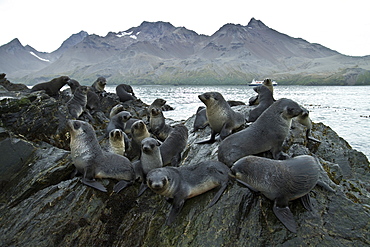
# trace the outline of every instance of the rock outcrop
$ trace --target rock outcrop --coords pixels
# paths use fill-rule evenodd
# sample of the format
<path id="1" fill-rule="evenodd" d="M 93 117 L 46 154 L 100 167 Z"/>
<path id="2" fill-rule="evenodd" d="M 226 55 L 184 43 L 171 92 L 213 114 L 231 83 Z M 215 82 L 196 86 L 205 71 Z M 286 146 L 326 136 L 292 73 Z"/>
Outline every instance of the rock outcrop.
<path id="1" fill-rule="evenodd" d="M 322 165 L 321 180 L 331 186 L 336 192 L 330 192 L 317 186 L 310 193 L 314 211 L 307 211 L 298 200 L 290 203 L 290 208 L 298 225 L 297 234 L 288 231 L 275 216 L 272 210 L 273 203 L 262 195 L 254 194 L 248 189 L 235 182 L 231 183 L 217 203 L 211 208 L 206 207 L 213 197 L 216 191 L 211 191 L 186 201 L 184 208 L 171 226 L 165 224 L 170 207 L 164 198 L 148 190 L 138 199 L 139 183 L 125 189 L 118 194 L 111 192 L 116 181 L 107 179 L 101 180 L 110 192 L 104 193 L 83 185 L 77 177 L 70 177 L 74 169 L 69 153 L 69 137 L 63 124 L 66 119 L 66 92 L 57 100 L 41 92 L 30 93 L 26 92 L 0 100 L 0 152 L 1 185 L 0 202 L 0 242 L 2 246 L 282 246 L 364 246 L 370 244 L 370 207 L 369 162 L 365 155 L 352 149 L 348 143 L 337 135 L 331 128 L 320 123 L 313 123 L 312 135 L 320 139 L 321 143 L 306 141 L 304 127 L 295 121 L 284 145 L 284 151 L 292 156 L 307 154 L 318 157 Z M 210 135 L 210 128 L 189 134 L 188 144 L 183 154 L 181 165 L 186 166 L 210 159 L 217 159 L 218 142 L 208 145 L 194 145 L 196 140 L 203 139 Z M 138 100 L 124 105 L 136 117 L 143 118 L 146 105 Z M 119 102 L 115 94 L 106 94 L 101 97 L 105 116 L 108 116 L 110 107 Z M 107 123 L 101 115 L 95 115 L 93 124 L 98 137 L 102 138 Z M 251 108 L 242 105 L 232 108 L 247 115 Z M 186 120 L 185 124 L 191 131 L 194 116 Z"/>

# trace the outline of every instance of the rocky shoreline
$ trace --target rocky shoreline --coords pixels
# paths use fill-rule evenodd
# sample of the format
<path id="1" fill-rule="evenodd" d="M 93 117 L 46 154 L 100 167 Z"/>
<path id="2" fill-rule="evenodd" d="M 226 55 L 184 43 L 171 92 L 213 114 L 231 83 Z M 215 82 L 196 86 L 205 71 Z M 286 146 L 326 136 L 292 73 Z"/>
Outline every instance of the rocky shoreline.
<path id="1" fill-rule="evenodd" d="M 78 177 L 70 178 L 74 168 L 69 153 L 69 135 L 65 128 L 67 117 L 65 103 L 71 95 L 64 91 L 57 100 L 41 92 L 30 92 L 20 84 L 13 84 L 2 78 L 0 96 L 5 97 L 0 100 L 0 149 L 2 153 L 0 160 L 1 177 L 0 214 L 0 241 L 3 246 L 227 246 L 279 246 L 283 245 L 306 246 L 362 246 L 370 244 L 370 172 L 369 162 L 365 155 L 355 150 L 329 127 L 321 123 L 313 123 L 312 135 L 320 139 L 321 143 L 307 141 L 303 125 L 293 121 L 292 129 L 284 144 L 284 151 L 291 156 L 306 154 L 318 157 L 323 168 L 320 179 L 330 185 L 336 193 L 327 191 L 317 186 L 310 193 L 314 211 L 308 212 L 299 201 L 290 202 L 290 208 L 298 225 L 298 233 L 290 233 L 272 213 L 272 202 L 263 196 L 254 194 L 248 189 L 236 183 L 231 183 L 218 202 L 211 208 L 206 207 L 213 197 L 216 191 L 211 191 L 186 201 L 184 208 L 171 226 L 164 225 L 171 205 L 161 197 L 148 190 L 140 198 L 136 196 L 140 185 L 136 184 L 118 193 L 112 193 L 112 189 L 116 181 L 103 178 L 102 182 L 107 188 L 109 193 L 104 193 L 83 185 Z M 217 150 L 219 143 L 200 145 L 193 144 L 198 140 L 210 136 L 210 128 L 189 134 L 188 143 L 181 160 L 181 165 L 192 165 L 204 160 L 217 159 Z M 112 106 L 118 103 L 118 95 L 107 93 L 101 96 L 102 111 L 94 116 L 94 127 L 98 138 L 103 136 L 107 123 L 107 117 Z M 144 118 L 146 104 L 140 100 L 124 103 L 125 108 L 138 118 Z M 235 106 L 234 110 L 247 114 L 251 108 L 247 106 Z M 195 119 L 193 115 L 183 123 L 191 130 Z"/>

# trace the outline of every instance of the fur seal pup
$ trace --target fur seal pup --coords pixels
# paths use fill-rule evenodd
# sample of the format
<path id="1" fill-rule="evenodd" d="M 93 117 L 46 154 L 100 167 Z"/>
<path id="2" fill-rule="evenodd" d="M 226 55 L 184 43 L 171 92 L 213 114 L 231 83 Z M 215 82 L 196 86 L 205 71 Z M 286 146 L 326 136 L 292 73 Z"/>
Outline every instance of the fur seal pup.
<path id="1" fill-rule="evenodd" d="M 230 170 L 227 166 L 220 162 L 212 160 L 208 160 L 191 166 L 171 167 L 171 166 L 153 169 L 147 175 L 147 185 L 151 190 L 160 195 L 173 199 L 172 203 L 172 207 L 166 222 L 169 226 L 172 223 L 181 210 L 185 202 L 185 200 L 204 193 L 219 186 L 218 191 L 208 206 L 209 207 L 213 206 L 216 203 L 227 187 L 229 180 L 229 174 Z"/>
<path id="2" fill-rule="evenodd" d="M 74 94 L 74 92 L 75 92 L 77 88 L 81 86 L 79 82 L 77 80 L 71 79 L 67 82 L 69 83 L 67 83 L 71 90 L 71 93 Z"/>
<path id="3" fill-rule="evenodd" d="M 106 133 L 109 133 L 111 130 L 116 129 L 120 129 L 125 132 L 126 123 L 132 116 L 130 112 L 126 111 L 123 111 L 119 112 L 111 118 L 106 130 Z M 130 130 L 131 132 L 131 129 Z"/>
<path id="4" fill-rule="evenodd" d="M 128 155 L 130 159 L 135 159 L 133 158 L 137 157 L 140 159 L 141 151 L 141 144 L 142 140 L 148 137 L 150 137 L 150 134 L 147 128 L 145 123 L 141 120 L 137 120 L 139 121 L 134 122 L 131 127 L 131 138 L 132 138 L 130 151 Z"/>
<path id="5" fill-rule="evenodd" d="M 149 123 L 150 130 L 152 134 L 156 136 L 160 141 L 164 141 L 168 137 L 172 130 L 171 126 L 165 123 L 165 118 L 163 113 L 161 109 L 157 107 L 152 107 L 154 108 L 151 108 Z"/>
<path id="6" fill-rule="evenodd" d="M 248 122 L 252 122 L 256 121 L 259 116 L 271 105 L 274 103 L 274 100 L 272 92 L 271 93 L 270 89 L 263 85 L 252 88 L 258 93 L 258 95 L 259 103 L 256 108 L 255 108 L 249 113 Z"/>
<path id="7" fill-rule="evenodd" d="M 274 201 L 273 211 L 277 217 L 289 231 L 296 232 L 296 224 L 293 215 L 288 206 L 288 202 L 300 198 L 303 204 L 306 209 L 312 211 L 309 193 L 315 186 L 318 182 L 320 169 L 318 161 L 314 157 L 307 155 L 302 155 L 286 160 L 274 160 L 262 157 L 250 156 L 244 157 L 235 162 L 231 169 L 232 175 L 240 182 L 245 185 L 251 190 L 256 192 L 260 192 L 269 199 Z"/>
<path id="8" fill-rule="evenodd" d="M 86 109 L 87 109 L 91 110 L 91 114 L 92 113 L 101 109 L 100 100 L 99 96 L 89 87 L 86 88 L 88 88 L 87 93 L 87 98 Z M 69 80 L 68 84 L 70 87 L 72 94 L 74 94 L 77 88 L 81 86 L 79 82 L 76 80 L 73 79 Z"/>
<path id="9" fill-rule="evenodd" d="M 206 106 L 206 113 L 209 124 L 211 128 L 211 136 L 209 140 L 201 141 L 195 143 L 198 144 L 211 143 L 215 141 L 215 137 L 219 132 L 221 140 L 222 140 L 232 133 L 235 130 L 239 128 L 244 125 L 245 121 L 244 116 L 240 113 L 233 111 L 229 105 L 221 94 L 217 92 L 207 92 L 198 96 L 198 97 Z"/>
<path id="10" fill-rule="evenodd" d="M 111 109 L 110 114 L 109 112 L 109 117 L 110 119 L 115 115 L 124 110 L 124 108 L 122 104 L 118 104 L 114 106 Z"/>
<path id="11" fill-rule="evenodd" d="M 125 140 L 125 133 L 120 129 L 114 129 L 109 132 L 109 150 L 114 153 L 124 156 L 125 152 L 126 145 Z"/>
<path id="12" fill-rule="evenodd" d="M 67 107 L 70 114 L 74 119 L 78 119 L 81 115 L 86 109 L 87 100 L 87 96 L 88 88 L 85 86 L 80 86 L 76 88 L 72 97 L 67 103 Z"/>
<path id="13" fill-rule="evenodd" d="M 104 91 L 106 84 L 106 79 L 103 77 L 98 77 L 96 81 L 92 84 L 91 89 L 92 87 L 95 92 L 104 92 Z"/>
<path id="14" fill-rule="evenodd" d="M 309 111 L 305 108 L 301 106 L 302 110 L 303 110 L 302 114 L 301 114 L 295 118 L 299 123 L 303 125 L 307 128 L 306 132 L 306 136 L 307 140 L 310 140 L 316 142 L 321 143 L 321 141 L 315 138 L 311 135 L 312 123 L 312 122 L 309 116 Z"/>
<path id="15" fill-rule="evenodd" d="M 116 86 L 116 94 L 118 95 L 119 99 L 121 102 L 125 102 L 130 100 L 134 100 L 138 99 L 136 98 L 132 88 L 130 85 L 125 84 L 121 84 Z"/>
<path id="16" fill-rule="evenodd" d="M 141 196 L 148 187 L 147 186 L 146 181 L 146 177 L 149 172 L 150 171 L 156 168 L 159 168 L 163 166 L 163 164 L 159 147 L 161 144 L 158 140 L 151 137 L 147 137 L 141 141 L 141 155 L 140 159 L 138 163 L 136 163 L 137 169 L 137 170 L 142 181 L 138 195 L 139 196 Z"/>
<path id="17" fill-rule="evenodd" d="M 60 77 L 52 79 L 51 81 L 47 82 L 39 83 L 35 85 L 31 88 L 31 92 L 43 90 L 45 90 L 45 93 L 52 97 L 52 96 L 56 96 L 59 94 L 59 90 L 65 85 L 69 82 L 70 78 L 67 76 L 60 76 Z"/>
<path id="18" fill-rule="evenodd" d="M 192 133 L 195 132 L 200 129 L 204 129 L 205 127 L 209 125 L 208 120 L 206 114 L 206 107 L 202 106 L 201 106 L 199 107 L 198 108 L 195 117 L 195 119 L 193 125 L 193 130 L 191 131 Z"/>
<path id="19" fill-rule="evenodd" d="M 273 88 L 273 84 L 271 79 L 267 78 L 263 81 L 262 85 L 268 88 L 272 93 L 272 95 L 274 90 Z M 249 100 L 249 105 L 258 105 L 259 103 L 259 96 L 258 95 L 251 97 Z"/>
<path id="20" fill-rule="evenodd" d="M 95 180 L 95 178 L 111 178 L 120 180 L 115 186 L 115 188 L 122 189 L 133 183 L 135 178 L 135 175 L 133 167 L 130 161 L 125 157 L 109 152 L 103 151 L 99 144 L 92 126 L 86 122 L 78 120 L 69 120 L 67 123 L 67 127 L 70 133 L 71 138 L 70 142 L 71 156 L 74 164 L 78 172 L 82 174 L 82 183 L 104 192 L 108 191 L 102 184 Z"/>
<path id="21" fill-rule="evenodd" d="M 188 130 L 186 126 L 182 124 L 178 124 L 172 127 L 172 129 L 173 129 L 169 135 L 159 148 L 160 148 L 162 160 L 164 166 L 168 165 L 177 166 L 180 164 L 181 158 L 181 154 L 185 148 L 187 144 L 188 138 Z"/>
<path id="22" fill-rule="evenodd" d="M 162 109 L 162 105 L 163 107 L 166 103 L 166 100 L 165 100 L 161 98 L 158 98 L 154 100 L 148 108 L 148 111 L 149 115 L 152 109 L 153 108 L 157 108 Z"/>
<path id="23" fill-rule="evenodd" d="M 257 154 L 267 151 L 271 151 L 274 159 L 284 159 L 284 155 L 282 152 L 282 145 L 290 130 L 292 119 L 302 113 L 301 107 L 293 100 L 282 98 L 277 101 L 267 108 L 255 122 L 245 129 L 229 136 L 222 141 L 218 149 L 218 160 L 231 167 L 234 162 L 243 157 L 248 155 Z"/>

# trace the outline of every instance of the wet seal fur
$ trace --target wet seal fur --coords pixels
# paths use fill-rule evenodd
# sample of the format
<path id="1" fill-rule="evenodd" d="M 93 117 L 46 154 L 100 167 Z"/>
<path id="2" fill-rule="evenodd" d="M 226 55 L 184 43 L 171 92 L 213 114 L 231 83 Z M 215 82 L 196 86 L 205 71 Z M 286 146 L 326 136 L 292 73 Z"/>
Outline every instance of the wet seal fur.
<path id="1" fill-rule="evenodd" d="M 74 119 L 78 119 L 81 115 L 86 109 L 87 100 L 87 96 L 88 88 L 85 86 L 80 86 L 76 88 L 72 97 L 67 103 L 67 107 L 70 114 Z"/>
<path id="2" fill-rule="evenodd" d="M 193 125 L 193 130 L 190 132 L 195 132 L 199 130 L 199 129 L 203 129 L 207 126 L 209 125 L 208 120 L 206 114 L 206 107 L 202 106 L 201 106 L 199 107 L 198 108 L 195 117 L 195 119 Z"/>
<path id="3" fill-rule="evenodd" d="M 131 127 L 131 137 L 132 139 L 131 144 L 131 148 L 129 151 L 128 155 L 131 160 L 137 157 L 140 159 L 141 151 L 141 144 L 142 140 L 148 137 L 150 137 L 150 134 L 145 124 L 142 120 L 137 120 L 139 121 L 134 122 Z"/>
<path id="4" fill-rule="evenodd" d="M 222 141 L 218 149 L 218 160 L 231 167 L 234 162 L 243 157 L 249 155 L 258 154 L 267 151 L 271 151 L 274 159 L 285 159 L 285 156 L 282 151 L 282 145 L 290 130 L 292 119 L 302 113 L 301 107 L 293 100 L 282 98 L 277 101 L 264 111 L 256 121 L 247 128 L 229 136 Z"/>
<path id="5" fill-rule="evenodd" d="M 134 100 L 138 99 L 136 98 L 132 88 L 130 85 L 124 84 L 120 84 L 116 86 L 116 93 L 119 98 L 119 99 L 121 102 L 125 102 L 130 100 Z"/>
<path id="6" fill-rule="evenodd" d="M 147 175 L 147 186 L 153 191 L 158 194 L 172 199 L 172 207 L 166 222 L 169 226 L 172 223 L 181 210 L 185 202 L 185 200 L 204 193 L 219 186 L 219 189 L 208 206 L 209 207 L 213 206 L 221 196 L 227 187 L 229 180 L 229 175 L 230 169 L 222 163 L 217 161 L 209 160 L 191 166 L 171 167 L 171 166 L 153 169 Z"/>
<path id="7" fill-rule="evenodd" d="M 166 124 L 164 115 L 161 109 L 157 107 L 153 107 L 150 112 L 150 116 L 149 125 L 151 133 L 157 137 L 160 141 L 165 141 L 173 129 L 170 125 Z"/>
<path id="8" fill-rule="evenodd" d="M 163 165 L 161 154 L 159 147 L 162 144 L 156 139 L 151 137 L 147 137 L 141 141 L 141 156 L 139 161 L 135 163 L 136 168 L 135 171 L 136 171 L 140 174 L 137 175 L 141 178 L 142 182 L 138 195 L 139 196 L 141 196 L 147 188 L 146 179 L 147 174 L 153 169 L 162 167 Z"/>
<path id="9" fill-rule="evenodd" d="M 272 95 L 274 90 L 273 88 L 273 84 L 271 79 L 267 78 L 263 81 L 262 85 L 268 88 L 271 91 Z M 258 105 L 259 103 L 259 95 L 258 95 L 251 97 L 249 100 L 249 105 Z"/>
<path id="10" fill-rule="evenodd" d="M 109 112 L 109 117 L 110 119 L 117 114 L 122 111 L 124 111 L 124 106 L 122 104 L 118 104 L 114 106 L 111 109 L 110 114 Z"/>
<path id="11" fill-rule="evenodd" d="M 211 136 L 209 140 L 200 141 L 195 143 L 198 144 L 211 143 L 215 141 L 216 134 L 219 133 L 221 141 L 229 135 L 235 130 L 239 128 L 245 124 L 245 120 L 244 116 L 240 113 L 233 111 L 229 105 L 220 93 L 216 92 L 207 92 L 198 96 L 198 97 L 206 106 L 206 113 L 209 124 L 211 128 Z"/>
<path id="12" fill-rule="evenodd" d="M 148 111 L 149 115 L 152 109 L 153 108 L 157 108 L 162 109 L 162 107 L 166 104 L 166 100 L 159 98 L 158 98 L 154 100 L 148 108 Z"/>
<path id="13" fill-rule="evenodd" d="M 71 136 L 70 147 L 72 160 L 78 172 L 82 174 L 81 182 L 88 186 L 92 187 L 101 191 L 107 192 L 106 188 L 99 182 L 94 179 L 97 178 L 111 178 L 121 180 L 115 185 L 114 190 L 118 189 L 120 190 L 134 183 L 135 175 L 133 167 L 130 161 L 125 157 L 110 152 L 106 152 L 101 149 L 92 126 L 86 122 L 78 120 L 70 120 L 66 123 Z"/>
<path id="14" fill-rule="evenodd" d="M 114 129 L 120 129 L 125 132 L 126 126 L 127 121 L 132 118 L 132 116 L 130 112 L 126 111 L 121 111 L 114 115 L 113 115 L 106 129 L 106 133 L 108 133 Z M 131 132 L 131 127 L 130 130 Z"/>
<path id="15" fill-rule="evenodd" d="M 303 125 L 307 128 L 306 132 L 306 136 L 307 140 L 310 140 L 316 142 L 321 143 L 321 141 L 315 138 L 311 135 L 312 123 L 312 122 L 309 116 L 309 111 L 305 108 L 301 106 L 302 110 L 303 110 L 302 114 L 301 114 L 295 118 L 299 123 Z"/>
<path id="16" fill-rule="evenodd" d="M 88 109 L 93 113 L 96 111 L 100 111 L 101 109 L 100 99 L 99 97 L 94 91 L 91 87 L 88 87 L 87 95 L 87 99 L 86 108 Z M 73 79 L 71 79 L 68 83 L 68 84 L 70 87 L 72 94 L 74 94 L 77 88 L 81 86 L 79 82 Z"/>
<path id="17" fill-rule="evenodd" d="M 297 227 L 293 215 L 288 206 L 288 202 L 300 198 L 304 207 L 308 210 L 312 211 L 309 193 L 315 186 L 318 182 L 319 177 L 320 165 L 316 158 L 308 155 L 302 155 L 286 160 L 274 160 L 266 158 L 254 156 L 249 156 L 241 158 L 232 166 L 231 170 L 232 174 L 238 181 L 246 186 L 251 190 L 255 192 L 260 192 L 269 199 L 274 201 L 273 211 L 277 217 L 289 231 L 296 232 Z"/>
<path id="18" fill-rule="evenodd" d="M 164 166 L 168 165 L 177 166 L 180 164 L 181 158 L 181 154 L 184 150 L 187 144 L 188 138 L 188 130 L 186 126 L 182 124 L 177 124 L 172 127 L 172 131 L 171 132 L 164 142 L 162 143 L 160 147 L 161 155 L 163 163 Z"/>
<path id="19" fill-rule="evenodd" d="M 106 81 L 107 80 L 103 77 L 98 77 L 96 81 L 91 85 L 93 86 L 91 86 L 94 91 L 98 93 L 103 92 L 105 91 Z"/>
<path id="20" fill-rule="evenodd" d="M 59 94 L 60 89 L 69 82 L 70 78 L 67 76 L 60 76 L 60 77 L 52 79 L 51 81 L 47 82 L 39 83 L 35 85 L 31 88 L 31 92 L 43 90 L 45 91 L 45 93 L 52 97 L 53 96 L 58 96 Z"/>
<path id="21" fill-rule="evenodd" d="M 271 105 L 274 103 L 274 100 L 272 92 L 266 86 L 262 85 L 261 86 L 253 87 L 254 91 L 258 93 L 259 104 L 249 113 L 248 122 L 252 122 L 256 121 L 259 116 Z"/>

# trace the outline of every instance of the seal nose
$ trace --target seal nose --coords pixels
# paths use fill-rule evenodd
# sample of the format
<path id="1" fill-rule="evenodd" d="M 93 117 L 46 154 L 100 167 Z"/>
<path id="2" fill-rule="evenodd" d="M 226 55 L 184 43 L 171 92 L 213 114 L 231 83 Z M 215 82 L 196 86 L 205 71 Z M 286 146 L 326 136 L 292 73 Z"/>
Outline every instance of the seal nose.
<path id="1" fill-rule="evenodd" d="M 150 152 L 151 149 L 149 149 L 151 148 L 147 146 L 143 146 L 142 150 L 143 148 L 143 152 L 147 153 Z"/>

